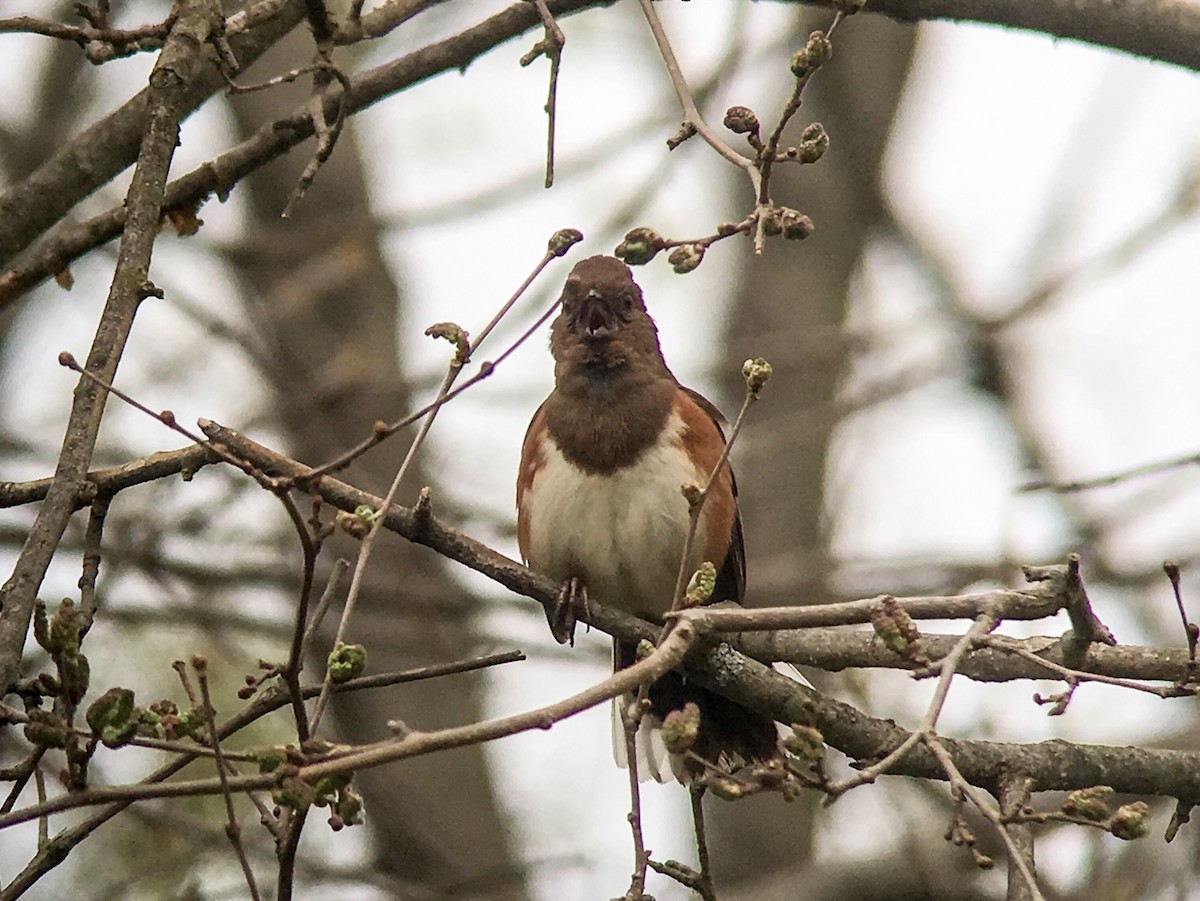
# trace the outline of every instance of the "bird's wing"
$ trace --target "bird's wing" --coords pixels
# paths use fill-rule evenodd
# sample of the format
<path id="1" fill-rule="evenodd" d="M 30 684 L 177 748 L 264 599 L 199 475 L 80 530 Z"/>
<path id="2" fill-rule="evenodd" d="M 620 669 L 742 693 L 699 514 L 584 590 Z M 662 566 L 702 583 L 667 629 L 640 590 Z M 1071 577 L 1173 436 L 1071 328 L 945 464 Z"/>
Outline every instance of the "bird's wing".
<path id="1" fill-rule="evenodd" d="M 746 564 L 744 537 L 740 510 L 737 506 L 737 488 L 736 479 L 730 466 L 731 484 L 735 502 L 735 510 L 729 550 L 718 572 L 716 587 L 712 595 L 713 601 L 732 600 L 742 604 L 745 595 Z M 718 408 L 698 392 L 681 385 L 680 389 L 710 417 L 723 441 L 730 424 Z"/>

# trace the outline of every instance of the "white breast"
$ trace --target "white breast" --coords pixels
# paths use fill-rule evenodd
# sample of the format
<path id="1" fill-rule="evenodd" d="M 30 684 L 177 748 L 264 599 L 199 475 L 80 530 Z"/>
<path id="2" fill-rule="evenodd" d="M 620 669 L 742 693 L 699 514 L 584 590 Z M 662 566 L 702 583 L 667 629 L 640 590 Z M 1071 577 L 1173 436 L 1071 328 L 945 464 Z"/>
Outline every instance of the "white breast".
<path id="1" fill-rule="evenodd" d="M 608 475 L 589 474 L 568 460 L 548 436 L 544 442 L 544 462 L 525 497 L 529 519 L 528 565 L 554 579 L 582 578 L 592 598 L 642 616 L 658 617 L 670 607 L 688 526 L 688 505 L 680 490 L 685 482 L 702 483 L 708 474 L 699 472 L 677 442 L 683 430 L 683 420 L 674 412 L 666 424 L 662 438 L 633 464 Z M 705 539 L 702 523 L 695 538 L 688 573 L 700 565 Z"/>

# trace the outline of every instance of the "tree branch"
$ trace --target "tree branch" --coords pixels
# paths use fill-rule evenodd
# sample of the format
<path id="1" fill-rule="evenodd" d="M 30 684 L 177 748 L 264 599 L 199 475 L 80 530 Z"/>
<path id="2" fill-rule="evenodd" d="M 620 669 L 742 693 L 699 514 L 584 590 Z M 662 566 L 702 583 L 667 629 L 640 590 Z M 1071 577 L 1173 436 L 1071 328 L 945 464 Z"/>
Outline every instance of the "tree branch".
<path id="1" fill-rule="evenodd" d="M 213 8 L 202 0 L 185 3 L 149 78 L 146 128 L 126 203 L 129 221 L 118 250 L 118 262 L 107 301 L 95 334 L 86 368 L 111 383 L 141 301 L 156 291 L 148 279 L 153 244 L 157 236 L 168 169 L 177 144 L 180 121 L 186 112 L 193 85 L 203 61 L 202 49 L 214 29 Z M 73 404 L 54 479 L 10 577 L 0 589 L 0 690 L 11 684 L 17 675 L 36 594 L 76 504 L 93 450 L 108 393 L 91 379 L 81 378 L 75 390 Z"/>

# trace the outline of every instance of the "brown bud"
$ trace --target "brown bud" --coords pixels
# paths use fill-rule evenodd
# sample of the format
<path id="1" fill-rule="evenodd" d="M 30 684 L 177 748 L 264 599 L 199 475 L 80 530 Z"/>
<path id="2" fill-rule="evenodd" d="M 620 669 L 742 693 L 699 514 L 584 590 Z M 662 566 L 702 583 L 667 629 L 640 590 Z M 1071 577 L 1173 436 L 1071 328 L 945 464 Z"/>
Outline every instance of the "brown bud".
<path id="1" fill-rule="evenodd" d="M 743 106 L 733 106 L 728 109 L 723 120 L 725 127 L 736 134 L 753 134 L 759 131 L 759 122 L 753 111 Z"/>

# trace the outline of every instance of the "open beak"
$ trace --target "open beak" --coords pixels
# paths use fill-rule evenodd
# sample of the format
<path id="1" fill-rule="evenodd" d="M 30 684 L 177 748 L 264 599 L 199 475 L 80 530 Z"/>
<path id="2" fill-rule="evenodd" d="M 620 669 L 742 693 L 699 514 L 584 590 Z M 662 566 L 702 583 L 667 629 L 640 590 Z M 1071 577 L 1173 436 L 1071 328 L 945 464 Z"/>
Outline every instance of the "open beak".
<path id="1" fill-rule="evenodd" d="M 610 337 L 615 330 L 616 322 L 616 317 L 613 312 L 600 293 L 593 288 L 586 295 L 577 320 L 577 330 L 585 340 L 600 340 Z"/>

